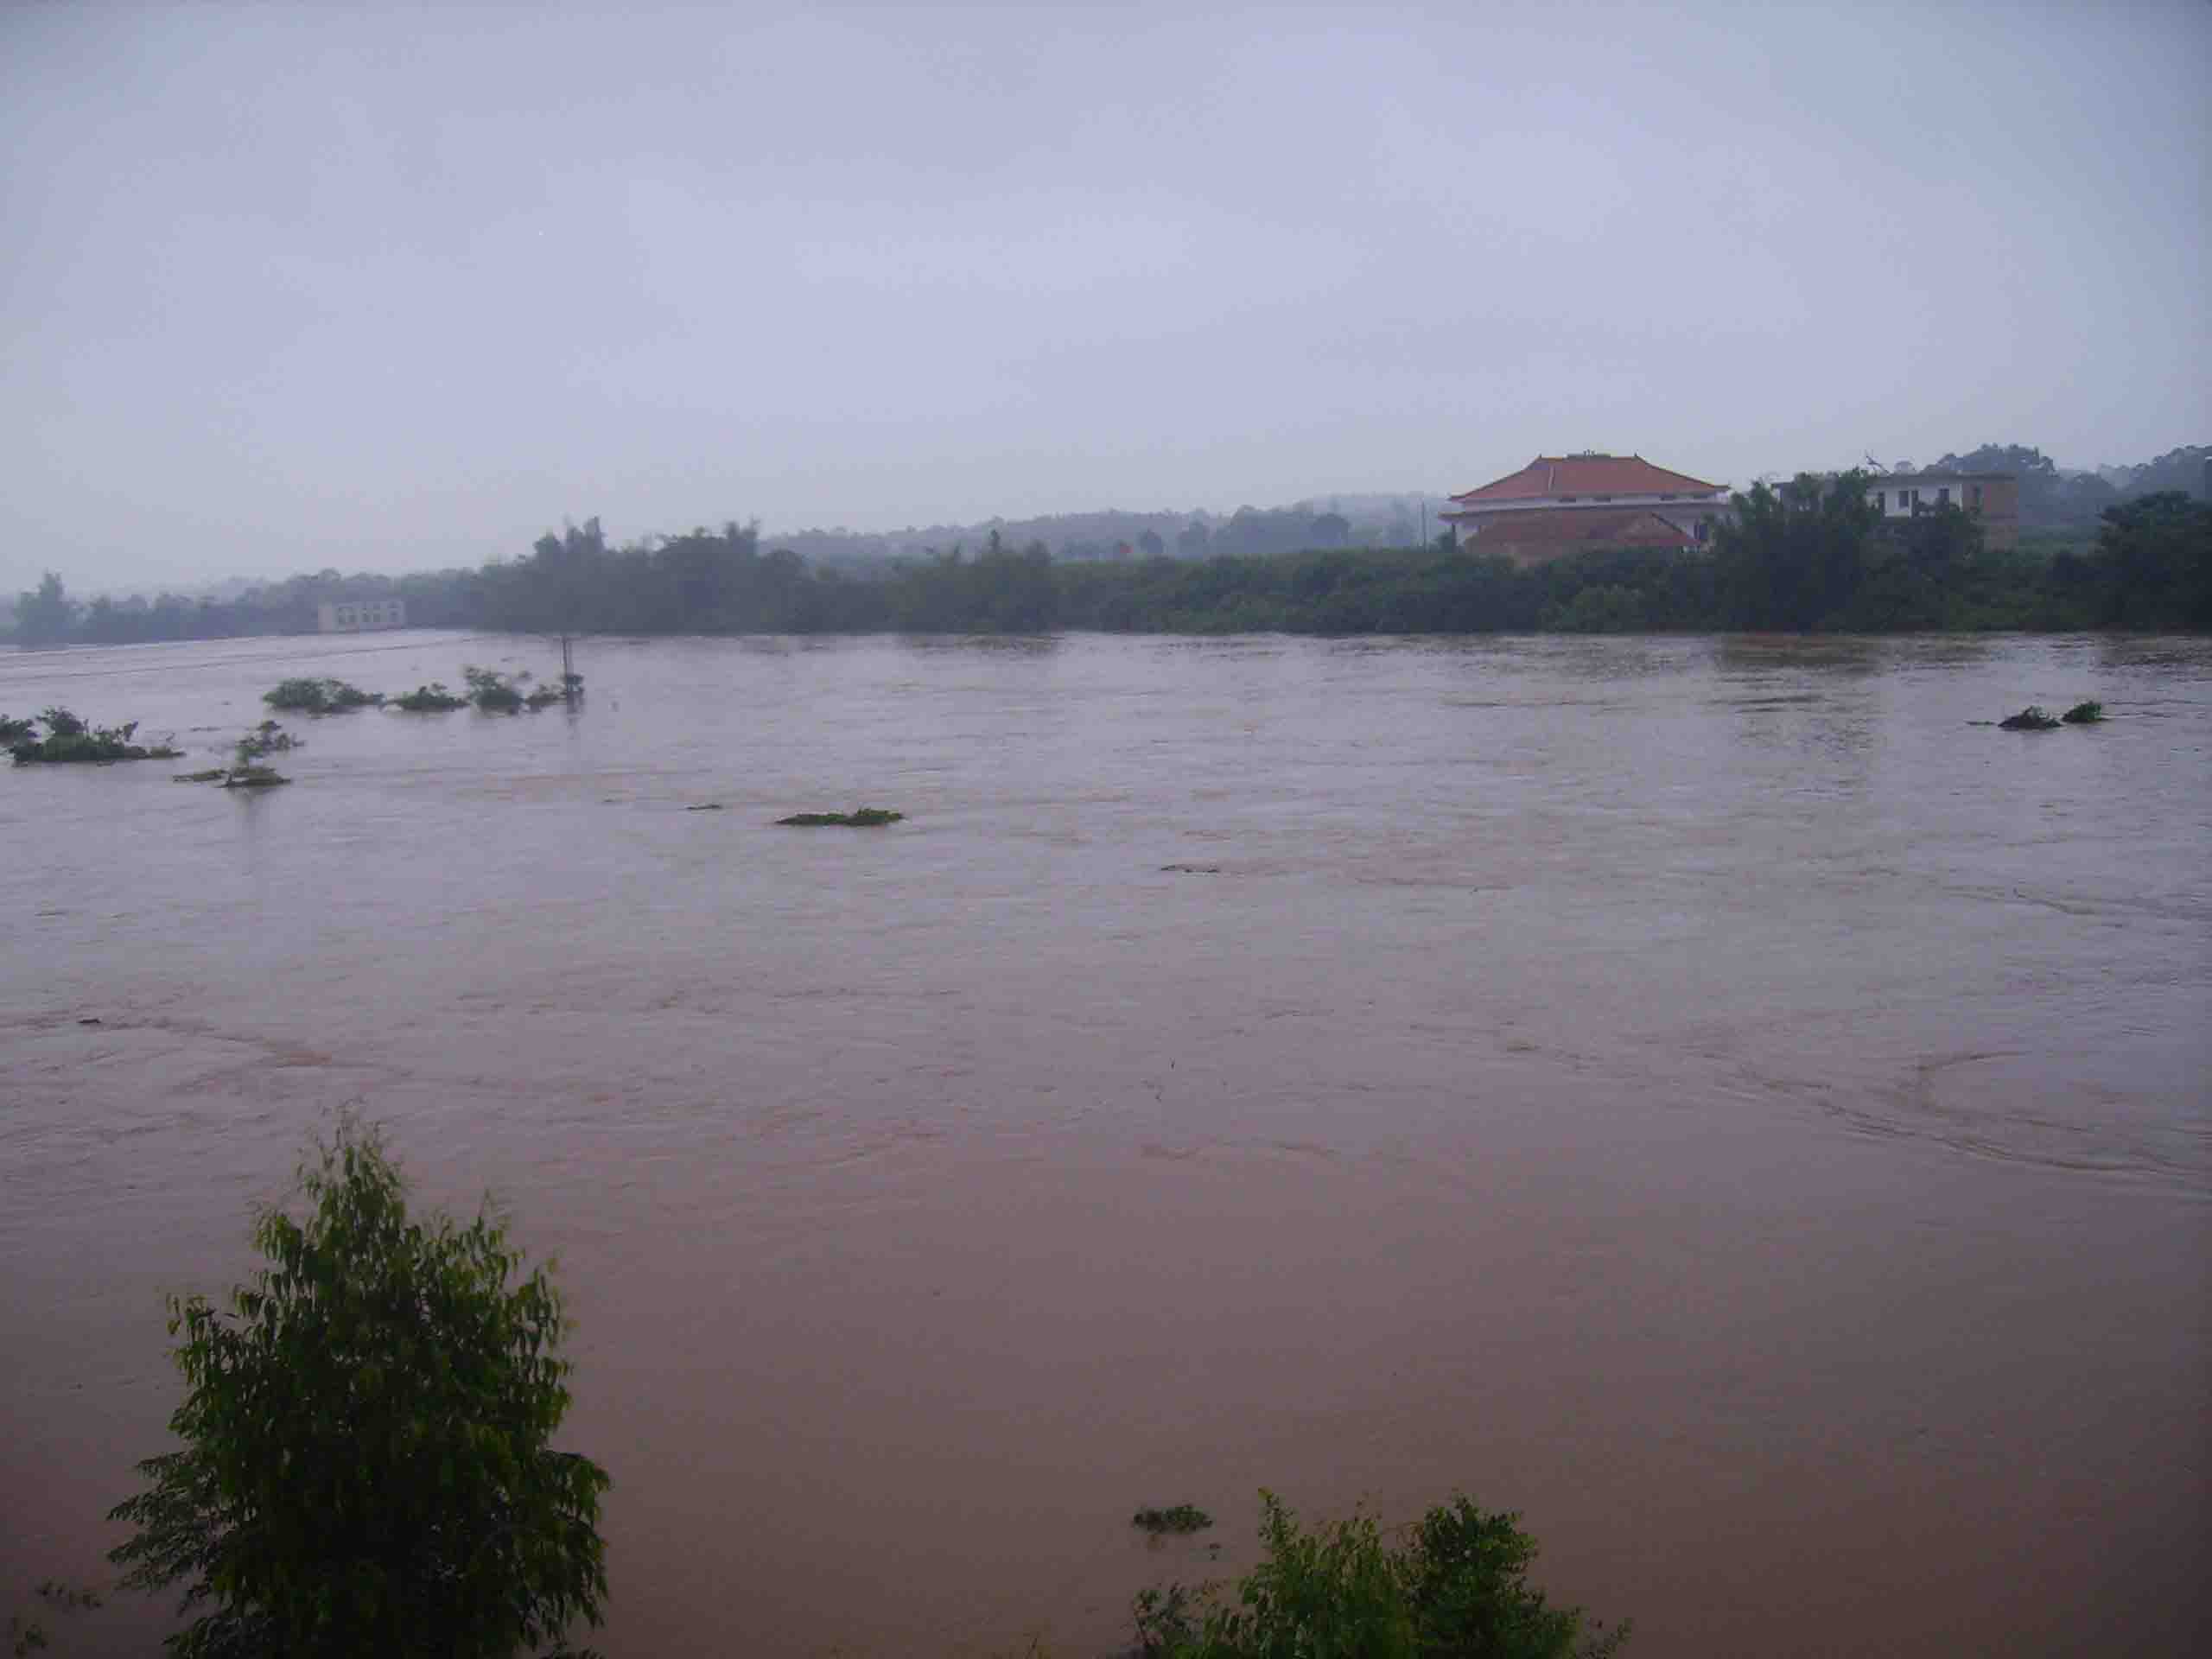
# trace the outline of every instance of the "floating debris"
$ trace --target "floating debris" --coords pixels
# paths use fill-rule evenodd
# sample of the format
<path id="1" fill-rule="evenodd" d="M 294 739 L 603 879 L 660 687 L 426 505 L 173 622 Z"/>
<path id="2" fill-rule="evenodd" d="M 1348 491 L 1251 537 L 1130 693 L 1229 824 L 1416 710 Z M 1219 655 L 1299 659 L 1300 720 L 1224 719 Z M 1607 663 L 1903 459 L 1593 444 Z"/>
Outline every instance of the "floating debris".
<path id="1" fill-rule="evenodd" d="M 292 780 L 266 766 L 249 765 L 232 770 L 220 785 L 226 789 L 259 789 L 289 785 Z"/>
<path id="2" fill-rule="evenodd" d="M 1187 863 L 1172 863 L 1160 867 L 1162 873 L 1203 874 L 1222 874 L 1222 867 L 1217 866 Z"/>
<path id="3" fill-rule="evenodd" d="M 716 801 L 703 804 L 690 805 L 684 808 L 687 812 L 716 811 L 724 810 L 723 804 Z"/>
<path id="4" fill-rule="evenodd" d="M 2056 728 L 2063 722 L 2050 715 L 2040 705 L 2030 705 L 2018 713 L 1999 722 L 2000 728 L 2009 730 L 2044 730 Z"/>
<path id="5" fill-rule="evenodd" d="M 2092 700 L 2078 703 L 2070 709 L 2061 717 L 2063 723 L 2075 724 L 2100 723 L 2105 719 L 2101 702 Z"/>
<path id="6" fill-rule="evenodd" d="M 1211 1527 L 1214 1522 L 1209 1513 L 1185 1503 L 1166 1509 L 1149 1508 L 1139 1510 L 1132 1518 L 1132 1524 L 1153 1535 L 1194 1533 Z"/>
<path id="7" fill-rule="evenodd" d="M 905 815 L 899 812 L 863 806 L 849 814 L 818 812 L 798 813 L 777 820 L 779 825 L 803 827 L 880 827 L 901 821 Z"/>

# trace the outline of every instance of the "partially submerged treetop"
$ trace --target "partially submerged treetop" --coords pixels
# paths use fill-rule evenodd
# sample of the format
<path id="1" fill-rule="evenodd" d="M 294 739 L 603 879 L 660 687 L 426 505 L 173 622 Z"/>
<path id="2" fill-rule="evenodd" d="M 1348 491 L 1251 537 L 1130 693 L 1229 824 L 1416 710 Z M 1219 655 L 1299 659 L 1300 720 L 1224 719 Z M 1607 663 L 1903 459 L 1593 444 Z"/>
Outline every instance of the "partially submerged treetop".
<path id="1" fill-rule="evenodd" d="M 571 1364 L 556 1353 L 567 1323 L 544 1268 L 526 1274 L 500 1221 L 482 1211 L 469 1224 L 409 1218 L 402 1180 L 374 1134 L 347 1124 L 302 1167 L 303 1218 L 272 1208 L 257 1224 L 254 1240 L 269 1264 L 218 1309 L 199 1296 L 169 1300 L 169 1326 L 188 1395 L 170 1422 L 184 1449 L 139 1464 L 150 1485 L 112 1513 L 137 1530 L 112 1555 L 133 1589 L 181 1585 L 193 1624 L 168 1640 L 172 1655 L 457 1656 L 488 1659 L 553 1643 L 575 1618 L 598 1624 L 607 1587 L 597 1507 L 608 1477 L 592 1461 L 549 1445 L 569 1406 Z"/>

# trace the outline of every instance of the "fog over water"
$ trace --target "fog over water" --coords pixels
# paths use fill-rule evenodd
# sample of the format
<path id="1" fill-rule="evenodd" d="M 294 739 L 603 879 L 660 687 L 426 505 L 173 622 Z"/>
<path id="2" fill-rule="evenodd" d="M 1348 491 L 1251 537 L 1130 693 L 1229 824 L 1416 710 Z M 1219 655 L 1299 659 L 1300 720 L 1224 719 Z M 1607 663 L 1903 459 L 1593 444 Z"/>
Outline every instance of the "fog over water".
<path id="1" fill-rule="evenodd" d="M 338 568 L 392 572 L 515 556 L 565 514 L 627 537 L 759 516 L 772 534 L 823 524 L 874 530 L 1100 509 L 1232 511 L 1342 492 L 1465 491 L 1548 453 L 1630 450 L 1713 482 L 2025 443 L 2075 467 L 2143 461 L 2212 435 L 2210 10 L 2196 0 L 2115 6 L 1582 7 L 852 4 L 790 6 L 0 6 L 0 594 L 57 570 L 77 594 Z"/>
<path id="2" fill-rule="evenodd" d="M 466 1206 L 489 1186 L 574 1295 L 577 1403 L 564 1438 L 610 1469 L 611 1654 L 979 1653 L 1043 1626 L 1063 1653 L 1104 1653 L 1143 1584 L 1241 1571 L 1262 1484 L 1319 1516 L 1367 1500 L 1396 1521 L 1459 1489 L 1527 1515 L 1554 1590 L 1639 1625 L 1639 1655 L 2202 1651 L 2212 1468 L 2212 649 L 2201 640 L 1504 639 L 1455 642 L 1066 639 L 588 641 L 580 713 L 324 720 L 264 799 L 171 784 L 165 762 L 0 775 L 0 1583 L 98 1576 L 104 1524 L 175 1400 L 157 1299 L 245 1274 L 249 1206 L 277 1196 L 305 1137 L 348 1101 L 385 1123 L 425 1199 Z M 281 677 L 328 672 L 391 691 L 478 663 L 554 670 L 542 641 L 408 633 L 342 643 L 270 639 L 0 657 L 0 709 L 61 702 L 213 752 Z M 153 1611 L 125 1604 L 67 1627 L 70 1654 L 143 1653 Z M 1221 1517 L 1199 1542 L 1149 1548 L 1126 1523 L 1135 1507 L 1188 1500 Z M 2024 735 L 1968 723 L 2089 696 L 2108 725 Z M 910 815 L 879 833 L 779 830 L 784 812 L 869 803 Z"/>

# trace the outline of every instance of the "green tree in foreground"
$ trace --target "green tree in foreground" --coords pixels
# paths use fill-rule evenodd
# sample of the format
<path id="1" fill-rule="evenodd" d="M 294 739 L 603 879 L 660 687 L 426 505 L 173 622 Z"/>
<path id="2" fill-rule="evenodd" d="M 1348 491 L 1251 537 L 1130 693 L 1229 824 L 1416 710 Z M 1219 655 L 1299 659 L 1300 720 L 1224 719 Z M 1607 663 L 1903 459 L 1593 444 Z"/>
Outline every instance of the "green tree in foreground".
<path id="1" fill-rule="evenodd" d="M 269 1263 L 219 1311 L 199 1296 L 169 1300 L 169 1328 L 188 1391 L 170 1424 L 184 1447 L 138 1465 L 149 1487 L 111 1512 L 137 1529 L 112 1555 L 128 1587 L 149 1591 L 181 1584 L 191 1624 L 166 1643 L 179 1659 L 240 1656 L 418 1656 L 479 1659 L 553 1644 L 577 1618 L 597 1625 L 607 1587 L 597 1508 L 608 1477 L 589 1459 L 549 1446 L 569 1403 L 570 1363 L 556 1357 L 567 1322 L 544 1268 L 528 1273 L 498 1219 L 410 1221 L 402 1180 L 373 1132 L 344 1122 L 301 1171 L 305 1219 L 274 1209 L 259 1218 L 254 1240 Z"/>
<path id="2" fill-rule="evenodd" d="M 1267 1559 L 1236 1586 L 1235 1605 L 1214 1604 L 1198 1618 L 1183 1586 L 1141 1595 L 1135 1607 L 1142 1651 L 1166 1659 L 1597 1659 L 1617 1652 L 1629 1634 L 1626 1624 L 1608 1631 L 1578 1608 L 1553 1606 L 1526 1580 L 1537 1548 L 1511 1513 L 1484 1512 L 1463 1497 L 1431 1510 L 1393 1549 L 1372 1518 L 1362 1516 L 1306 1533 L 1276 1496 L 1263 1491 L 1262 1535 Z"/>

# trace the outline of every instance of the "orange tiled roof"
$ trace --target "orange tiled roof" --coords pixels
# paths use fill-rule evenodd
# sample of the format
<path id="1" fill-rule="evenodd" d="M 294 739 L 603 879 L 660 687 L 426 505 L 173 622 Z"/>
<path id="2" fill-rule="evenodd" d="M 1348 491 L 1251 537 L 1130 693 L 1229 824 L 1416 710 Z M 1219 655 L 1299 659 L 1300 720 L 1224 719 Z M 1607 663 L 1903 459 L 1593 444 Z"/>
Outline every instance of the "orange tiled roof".
<path id="1" fill-rule="evenodd" d="M 1711 494 L 1722 487 L 1653 465 L 1639 456 L 1586 454 L 1556 457 L 1539 456 L 1522 471 L 1452 498 L 1459 502 L 1488 502 L 1573 495 L 1668 493 Z"/>

